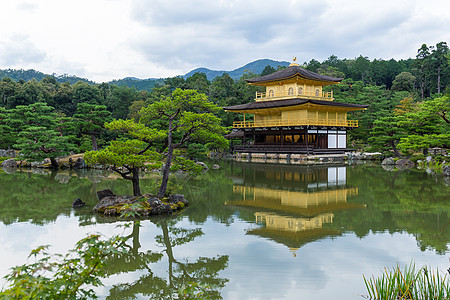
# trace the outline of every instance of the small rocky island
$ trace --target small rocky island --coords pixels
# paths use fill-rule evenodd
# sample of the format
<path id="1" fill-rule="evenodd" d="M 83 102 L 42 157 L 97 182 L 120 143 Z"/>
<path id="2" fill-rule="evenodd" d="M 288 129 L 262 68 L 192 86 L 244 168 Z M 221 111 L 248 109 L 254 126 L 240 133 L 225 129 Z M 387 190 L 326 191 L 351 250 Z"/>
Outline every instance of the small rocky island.
<path id="1" fill-rule="evenodd" d="M 166 198 L 160 199 L 151 194 L 146 194 L 139 196 L 134 196 L 126 195 L 122 196 L 116 195 L 109 189 L 105 189 L 97 192 L 97 196 L 99 201 L 93 208 L 94 213 L 104 214 L 106 216 L 119 216 L 125 214 L 131 215 L 146 216 L 153 215 L 168 214 L 181 209 L 188 205 L 188 202 L 183 195 L 177 194 L 173 194 Z"/>

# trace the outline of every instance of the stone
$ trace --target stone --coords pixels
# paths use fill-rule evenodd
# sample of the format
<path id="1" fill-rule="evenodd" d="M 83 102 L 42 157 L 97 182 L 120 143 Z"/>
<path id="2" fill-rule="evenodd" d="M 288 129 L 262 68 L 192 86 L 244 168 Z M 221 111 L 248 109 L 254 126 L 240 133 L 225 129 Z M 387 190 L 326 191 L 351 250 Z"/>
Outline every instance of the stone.
<path id="1" fill-rule="evenodd" d="M 209 169 L 207 165 L 203 162 L 198 162 L 195 164 L 202 166 L 205 172 L 206 171 Z"/>
<path id="2" fill-rule="evenodd" d="M 382 168 L 386 171 L 394 171 L 395 168 L 394 165 L 382 165 Z"/>
<path id="3" fill-rule="evenodd" d="M 18 168 L 14 167 L 3 167 L 0 169 L 0 173 L 2 169 L 6 174 L 13 174 L 17 172 Z"/>
<path id="4" fill-rule="evenodd" d="M 188 204 L 183 195 L 175 194 L 168 197 L 162 200 L 157 198 L 151 194 L 146 194 L 142 196 L 118 196 L 113 194 L 110 190 L 106 189 L 106 190 L 99 191 L 101 199 L 94 207 L 92 210 L 95 213 L 102 213 L 107 216 L 115 216 L 119 214 L 118 211 L 120 211 L 120 214 L 130 212 L 130 216 L 135 213 L 141 216 L 168 214 L 172 213 L 173 211 L 184 207 Z M 142 204 L 138 207 L 129 206 L 136 203 L 140 203 Z M 144 199 L 149 204 L 141 203 Z"/>
<path id="5" fill-rule="evenodd" d="M 446 176 L 450 176 L 450 165 L 443 165 L 442 172 L 443 170 L 443 175 Z"/>
<path id="6" fill-rule="evenodd" d="M 109 189 L 102 189 L 104 190 L 97 191 L 97 197 L 98 201 L 101 201 L 103 198 L 108 197 L 113 197 L 116 195 Z"/>
<path id="7" fill-rule="evenodd" d="M 170 205 L 164 205 L 165 204 L 152 208 L 151 213 L 152 215 L 156 215 L 172 213 L 173 211 Z"/>
<path id="8" fill-rule="evenodd" d="M 50 175 L 51 173 L 52 172 L 47 169 L 41 168 L 32 168 L 31 171 L 33 174 L 46 175 Z"/>
<path id="9" fill-rule="evenodd" d="M 57 173 L 54 179 L 56 180 L 54 181 L 57 181 L 62 184 L 66 184 L 70 181 L 71 177 L 69 174 L 65 174 L 60 172 L 58 173 Z"/>
<path id="10" fill-rule="evenodd" d="M 450 176 L 444 176 L 443 179 L 444 183 L 446 186 L 450 186 Z"/>
<path id="11" fill-rule="evenodd" d="M 44 166 L 45 162 L 44 159 L 43 161 L 39 161 L 31 162 L 30 166 L 33 168 L 42 168 Z"/>
<path id="12" fill-rule="evenodd" d="M 216 170 L 220 168 L 221 167 L 217 164 L 213 164 L 212 167 L 212 169 Z"/>
<path id="13" fill-rule="evenodd" d="M 73 208 L 77 208 L 82 207 L 86 205 L 86 203 L 82 201 L 82 200 L 78 198 L 79 199 L 75 199 L 72 204 L 72 206 Z"/>
<path id="14" fill-rule="evenodd" d="M 15 156 L 15 151 L 13 149 L 5 150 L 0 149 L 0 157 L 7 157 L 14 158 Z"/>
<path id="15" fill-rule="evenodd" d="M 175 204 L 179 203 L 180 202 L 185 204 L 186 206 L 188 203 L 188 202 L 184 197 L 184 195 L 178 194 L 171 194 L 168 199 L 168 203 Z"/>
<path id="16" fill-rule="evenodd" d="M 412 168 L 414 166 L 414 162 L 411 161 L 407 159 L 400 159 L 395 162 L 396 167 L 400 170 Z"/>
<path id="17" fill-rule="evenodd" d="M 104 197 L 94 206 L 93 211 L 94 212 L 105 211 L 110 209 L 108 207 L 116 206 L 120 204 L 127 204 L 132 202 L 133 198 L 132 196 L 117 196 L 113 195 L 115 196 L 108 196 Z"/>
<path id="18" fill-rule="evenodd" d="M 4 161 L 3 161 L 0 166 L 3 168 L 8 168 L 17 167 L 17 162 L 13 159 L 8 159 Z"/>
<path id="19" fill-rule="evenodd" d="M 151 208 L 152 207 L 156 207 L 162 205 L 163 205 L 163 203 L 160 199 L 153 197 L 154 198 L 149 198 L 147 201 Z"/>
<path id="20" fill-rule="evenodd" d="M 432 161 L 432 157 L 431 156 L 427 156 L 425 162 L 426 160 L 427 165 L 428 164 Z"/>
<path id="21" fill-rule="evenodd" d="M 87 166 L 83 158 L 78 158 L 74 164 L 73 163 L 73 168 L 76 169 L 80 169 L 87 168 Z"/>
<path id="22" fill-rule="evenodd" d="M 390 158 L 385 158 L 382 162 L 381 164 L 384 165 L 394 165 L 395 163 L 395 162 L 394 158 L 388 157 Z"/>
<path id="23" fill-rule="evenodd" d="M 117 211 L 113 208 L 109 208 L 111 209 L 107 209 L 104 211 L 104 215 L 107 216 L 113 216 L 117 214 Z"/>

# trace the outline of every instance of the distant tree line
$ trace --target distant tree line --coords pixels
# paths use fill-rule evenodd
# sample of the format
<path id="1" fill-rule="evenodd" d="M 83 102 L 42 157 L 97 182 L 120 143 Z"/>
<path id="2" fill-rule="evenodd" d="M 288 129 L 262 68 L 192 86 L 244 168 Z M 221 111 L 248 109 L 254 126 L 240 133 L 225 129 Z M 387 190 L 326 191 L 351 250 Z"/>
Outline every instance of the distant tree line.
<path id="1" fill-rule="evenodd" d="M 448 67 L 449 53 L 449 49 L 446 42 L 440 42 L 433 46 L 428 46 L 424 44 L 419 48 L 415 59 L 411 58 L 397 61 L 394 59 L 387 60 L 375 59 L 371 61 L 366 57 L 360 56 L 355 59 L 341 59 L 333 55 L 321 63 L 314 59 L 304 65 L 306 69 L 325 75 L 350 79 L 354 81 L 360 81 L 366 84 L 383 86 L 387 89 L 414 91 L 418 91 L 422 99 L 429 96 L 443 92 L 445 88 L 449 85 L 450 75 L 450 71 Z"/>
<path id="2" fill-rule="evenodd" d="M 0 78 L 7 77 L 12 79 L 15 81 L 28 81 L 34 79 L 40 81 L 49 75 L 43 73 L 32 69 L 28 70 L 18 69 L 20 70 L 14 69 L 9 69 L 1 70 L 0 68 Z M 62 83 L 67 82 L 73 84 L 79 81 L 85 82 L 87 83 L 94 84 L 94 82 L 85 78 L 82 78 L 72 75 L 65 74 L 61 75 L 56 75 L 55 73 L 49 77 L 54 77 L 58 82 Z"/>

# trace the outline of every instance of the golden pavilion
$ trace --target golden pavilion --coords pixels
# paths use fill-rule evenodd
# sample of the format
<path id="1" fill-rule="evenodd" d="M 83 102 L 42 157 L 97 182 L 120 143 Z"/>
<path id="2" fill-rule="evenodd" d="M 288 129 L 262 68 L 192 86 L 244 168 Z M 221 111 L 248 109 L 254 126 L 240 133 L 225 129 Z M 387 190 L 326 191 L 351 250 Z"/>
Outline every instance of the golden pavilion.
<path id="1" fill-rule="evenodd" d="M 251 85 L 266 87 L 264 92 L 257 92 L 255 102 L 240 105 L 224 107 L 225 111 L 243 114 L 243 121 L 233 122 L 233 132 L 226 137 L 231 138 L 238 138 L 242 139 L 241 145 L 233 147 L 233 151 L 255 153 L 297 153 L 301 154 L 342 153 L 353 150 L 347 148 L 347 130 L 358 127 L 358 120 L 347 120 L 347 112 L 362 110 L 369 106 L 365 105 L 343 103 L 334 101 L 333 93 L 323 91 L 323 87 L 328 85 L 339 84 L 343 79 L 323 75 L 304 69 L 294 62 L 287 68 L 265 76 L 245 80 Z"/>

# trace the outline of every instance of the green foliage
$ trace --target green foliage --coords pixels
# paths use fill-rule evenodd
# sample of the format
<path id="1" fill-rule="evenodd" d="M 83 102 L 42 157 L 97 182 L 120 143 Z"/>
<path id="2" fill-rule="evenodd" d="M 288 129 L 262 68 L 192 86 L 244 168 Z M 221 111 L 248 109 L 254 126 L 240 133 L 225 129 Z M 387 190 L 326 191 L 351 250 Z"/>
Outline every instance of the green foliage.
<path id="1" fill-rule="evenodd" d="M 21 70 L 7 69 L 5 70 L 0 70 L 0 78 L 9 78 L 15 81 L 23 80 L 28 81 L 34 79 L 40 81 L 47 77 L 51 77 L 58 82 L 61 83 L 67 82 L 72 84 L 81 81 L 93 84 L 93 82 L 86 79 L 74 76 L 70 76 L 66 74 L 57 76 L 51 76 L 38 71 L 31 69 L 27 70 L 19 69 Z"/>
<path id="2" fill-rule="evenodd" d="M 111 141 L 111 145 L 100 151 L 92 151 L 86 152 L 84 157 L 87 164 L 106 164 L 111 165 L 113 170 L 121 175 L 124 179 L 131 180 L 133 184 L 133 194 L 137 196 L 141 194 L 139 184 L 139 169 L 144 168 L 151 169 L 155 169 L 161 166 L 163 156 L 155 150 L 152 143 L 165 137 L 165 133 L 156 129 L 146 127 L 142 124 L 138 124 L 132 120 L 115 120 L 104 125 L 107 129 L 119 131 L 131 139 Z"/>
<path id="3" fill-rule="evenodd" d="M 420 107 L 422 111 L 426 114 L 430 116 L 437 116 L 441 118 L 448 124 L 450 124 L 450 119 L 449 115 L 450 111 L 450 94 L 443 95 L 444 96 L 425 101 L 420 104 Z"/>
<path id="4" fill-rule="evenodd" d="M 450 128 L 448 114 L 450 107 L 450 99 L 448 95 L 445 96 L 422 102 L 410 112 L 407 113 L 403 116 L 407 119 L 403 123 L 403 125 L 406 135 L 401 138 L 398 145 L 399 149 L 408 154 L 412 151 L 424 151 L 429 148 L 438 147 L 450 148 L 450 134 L 448 133 Z"/>
<path id="5" fill-rule="evenodd" d="M 415 151 L 421 151 L 430 148 L 437 147 L 450 148 L 450 133 L 448 134 L 440 134 L 422 135 L 424 136 L 416 135 L 412 135 L 405 137 L 401 138 L 397 146 L 401 150 L 407 154 L 410 150 Z"/>
<path id="6" fill-rule="evenodd" d="M 398 116 L 396 117 L 383 117 L 374 122 L 374 127 L 371 132 L 372 137 L 368 138 L 371 143 L 372 149 L 376 150 L 380 150 L 388 153 L 392 150 L 396 156 L 401 156 L 396 147 L 401 138 L 405 136 L 402 126 L 403 117 Z"/>
<path id="7" fill-rule="evenodd" d="M 92 150 L 97 150 L 97 138 L 104 130 L 104 123 L 112 121 L 111 114 L 110 112 L 106 110 L 106 105 L 99 105 L 84 103 L 79 103 L 77 106 L 77 113 L 73 116 L 75 125 L 82 134 L 86 134 L 91 136 L 92 140 Z"/>
<path id="8" fill-rule="evenodd" d="M 125 86 L 125 87 L 134 88 L 137 90 L 143 90 L 150 91 L 157 85 L 163 83 L 163 79 L 146 79 L 142 80 L 133 78 L 123 78 L 125 79 L 114 80 L 109 83 L 112 85 L 116 85 L 120 87 Z"/>
<path id="9" fill-rule="evenodd" d="M 171 164 L 170 169 L 172 171 L 178 171 L 178 170 L 182 171 L 187 172 L 195 176 L 200 174 L 203 170 L 203 167 L 199 165 L 190 159 L 185 158 L 179 155 L 175 155 Z"/>
<path id="10" fill-rule="evenodd" d="M 101 104 L 101 98 L 99 89 L 94 86 L 88 84 L 84 82 L 77 82 L 73 87 L 73 102 L 76 106 L 80 103 L 84 103 L 85 102 L 90 104 L 95 105 Z"/>
<path id="11" fill-rule="evenodd" d="M 111 90 L 110 93 L 106 99 L 106 104 L 108 107 L 109 111 L 111 111 L 113 118 L 118 119 L 126 119 L 128 115 L 128 111 L 133 101 L 138 100 L 138 93 L 134 88 L 130 88 L 125 86 L 111 86 Z"/>
<path id="12" fill-rule="evenodd" d="M 115 120 L 111 122 L 104 125 L 106 129 L 118 131 L 123 134 L 126 134 L 133 138 L 149 143 L 150 142 L 165 139 L 166 134 L 155 128 L 151 128 L 147 127 L 143 124 L 134 122 L 133 120 Z"/>
<path id="13" fill-rule="evenodd" d="M 100 133 L 104 127 L 104 123 L 112 121 L 111 114 L 110 112 L 106 110 L 106 105 L 94 105 L 86 103 L 79 103 L 77 106 L 77 113 L 73 116 L 78 124 L 80 128 L 82 133 L 87 134 Z"/>
<path id="14" fill-rule="evenodd" d="M 111 141 L 111 145 L 100 151 L 90 151 L 86 152 L 84 157 L 87 164 L 105 164 L 117 167 L 121 167 L 140 168 L 144 167 L 147 162 L 152 162 L 153 164 L 147 166 L 150 168 L 157 168 L 162 165 L 157 163 L 161 158 L 160 154 L 155 151 L 149 150 L 144 151 L 147 144 L 143 141 L 132 139 L 134 140 L 116 141 Z"/>
<path id="15" fill-rule="evenodd" d="M 263 70 L 261 73 L 261 76 L 263 76 L 271 74 L 277 71 L 276 69 L 269 65 L 267 65 Z"/>
<path id="16" fill-rule="evenodd" d="M 106 276 L 105 270 L 106 266 L 105 259 L 110 256 L 123 254 L 127 252 L 123 244 L 125 240 L 123 237 L 115 236 L 108 239 L 102 239 L 99 234 L 94 234 L 86 237 L 76 243 L 75 248 L 65 255 L 57 254 L 50 254 L 47 250 L 48 246 L 41 246 L 31 251 L 29 258 L 32 257 L 36 261 L 12 268 L 11 273 L 5 276 L 10 286 L 0 292 L 1 299 L 74 299 L 97 298 L 91 286 L 97 287 L 102 285 L 100 279 Z"/>
<path id="17" fill-rule="evenodd" d="M 208 150 L 207 146 L 201 143 L 190 143 L 187 148 L 186 151 L 188 157 L 192 159 L 201 159 L 206 157 L 208 152 Z"/>
<path id="18" fill-rule="evenodd" d="M 71 137 L 62 135 L 62 133 L 57 130 L 59 125 L 57 114 L 53 112 L 53 108 L 48 106 L 44 103 L 39 102 L 28 106 L 19 106 L 13 109 L 9 117 L 9 122 L 18 132 L 18 137 L 13 147 L 20 150 L 25 159 L 30 160 L 42 160 L 45 158 L 55 159 L 57 157 L 67 155 L 70 151 L 75 149 L 74 145 L 71 141 Z"/>
<path id="19" fill-rule="evenodd" d="M 0 144 L 0 149 L 4 149 L 8 148 L 12 146 L 14 142 L 14 137 L 13 130 L 9 125 L 10 121 L 9 117 L 11 112 L 3 107 L 0 107 L 0 137 L 1 135 Z"/>
<path id="20" fill-rule="evenodd" d="M 192 282 L 188 282 L 188 283 L 182 286 L 179 290 L 177 294 L 178 298 L 176 299 L 216 299 L 217 295 L 216 292 L 212 286 L 199 283 Z"/>
<path id="21" fill-rule="evenodd" d="M 416 79 L 410 72 L 403 72 L 401 73 L 395 77 L 395 79 L 392 84 L 391 90 L 412 92 L 414 89 L 414 83 Z"/>
<path id="22" fill-rule="evenodd" d="M 369 294 L 369 299 L 413 299 L 417 300 L 434 299 L 447 299 L 450 295 L 450 283 L 446 273 L 444 275 L 438 270 L 434 271 L 424 267 L 417 270 L 414 264 L 412 263 L 402 271 L 398 265 L 391 269 L 385 268 L 381 277 L 376 278 L 374 277 L 367 279 L 363 276 L 366 287 Z"/>
<path id="23" fill-rule="evenodd" d="M 160 198 L 165 197 L 169 173 L 172 163 L 174 149 L 178 148 L 192 142 L 211 143 L 224 148 L 228 146 L 228 141 L 224 138 L 225 130 L 220 124 L 220 119 L 212 113 L 217 112 L 221 109 L 216 105 L 208 100 L 205 94 L 200 93 L 194 90 L 183 90 L 176 88 L 170 97 L 164 97 L 158 101 L 151 104 L 141 110 L 141 122 L 154 124 L 154 119 L 158 119 L 161 122 L 159 127 L 167 136 L 165 144 L 162 149 L 165 153 L 166 160 L 163 170 L 163 176 L 158 196 Z M 184 159 L 178 158 L 176 163 L 185 167 L 191 167 L 194 165 L 189 163 Z"/>

